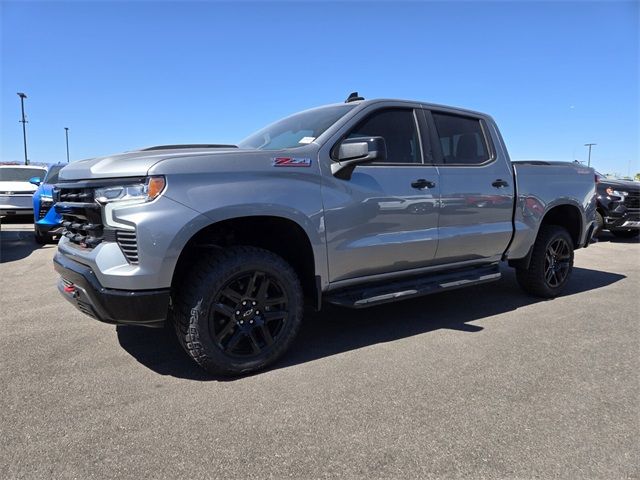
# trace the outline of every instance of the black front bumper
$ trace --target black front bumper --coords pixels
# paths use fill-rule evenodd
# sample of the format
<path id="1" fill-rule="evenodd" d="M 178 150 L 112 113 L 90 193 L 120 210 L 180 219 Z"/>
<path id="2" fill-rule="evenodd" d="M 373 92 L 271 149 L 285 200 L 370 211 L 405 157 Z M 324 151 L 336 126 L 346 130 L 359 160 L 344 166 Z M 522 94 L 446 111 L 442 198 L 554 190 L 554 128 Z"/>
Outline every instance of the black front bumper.
<path id="1" fill-rule="evenodd" d="M 636 212 L 631 212 L 627 211 L 620 215 L 612 216 L 616 213 L 610 213 L 609 216 L 604 217 L 605 227 L 607 229 L 633 230 L 640 229 L 640 213 Z"/>
<path id="2" fill-rule="evenodd" d="M 36 232 L 41 235 L 50 235 L 52 236 L 61 234 L 63 230 L 63 226 L 56 224 L 51 225 L 43 224 L 39 224 L 35 223 L 34 226 Z"/>
<path id="3" fill-rule="evenodd" d="M 54 268 L 61 276 L 58 284 L 58 288 L 62 295 L 80 311 L 102 322 L 120 325 L 139 325 L 153 327 L 160 327 L 164 326 L 168 311 L 170 299 L 170 289 L 131 291 L 104 288 L 99 282 L 91 268 L 68 258 L 58 252 L 54 258 Z"/>

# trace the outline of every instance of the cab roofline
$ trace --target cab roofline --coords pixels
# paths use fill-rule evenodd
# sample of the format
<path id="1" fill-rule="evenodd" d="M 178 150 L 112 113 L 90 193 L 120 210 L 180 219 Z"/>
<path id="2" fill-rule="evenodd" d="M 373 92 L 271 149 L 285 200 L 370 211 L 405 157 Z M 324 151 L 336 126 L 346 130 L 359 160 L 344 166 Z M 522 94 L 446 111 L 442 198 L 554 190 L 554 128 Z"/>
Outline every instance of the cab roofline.
<path id="1" fill-rule="evenodd" d="M 347 103 L 341 102 L 331 103 L 308 108 L 294 113 L 301 113 L 318 109 L 330 107 L 353 105 L 361 109 L 371 105 L 382 103 L 390 103 L 406 105 L 408 107 L 412 107 L 419 106 L 426 109 L 446 110 L 476 116 L 489 117 L 491 116 L 486 113 L 459 107 L 413 100 L 388 98 L 375 98 L 377 99 L 353 100 Z"/>

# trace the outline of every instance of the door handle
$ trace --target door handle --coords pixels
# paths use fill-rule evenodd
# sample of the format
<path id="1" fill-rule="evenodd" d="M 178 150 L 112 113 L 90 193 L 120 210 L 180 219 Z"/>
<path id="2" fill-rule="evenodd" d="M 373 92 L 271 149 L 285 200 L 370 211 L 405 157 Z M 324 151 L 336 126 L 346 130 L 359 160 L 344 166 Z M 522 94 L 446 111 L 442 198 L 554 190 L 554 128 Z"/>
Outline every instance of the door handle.
<path id="1" fill-rule="evenodd" d="M 411 183 L 411 185 L 414 188 L 420 189 L 425 188 L 431 188 L 435 187 L 436 184 L 434 182 L 424 179 L 419 179 Z"/>
<path id="2" fill-rule="evenodd" d="M 496 187 L 497 188 L 506 187 L 509 185 L 508 182 L 505 181 L 501 179 L 496 179 L 493 183 L 492 181 L 492 186 Z"/>

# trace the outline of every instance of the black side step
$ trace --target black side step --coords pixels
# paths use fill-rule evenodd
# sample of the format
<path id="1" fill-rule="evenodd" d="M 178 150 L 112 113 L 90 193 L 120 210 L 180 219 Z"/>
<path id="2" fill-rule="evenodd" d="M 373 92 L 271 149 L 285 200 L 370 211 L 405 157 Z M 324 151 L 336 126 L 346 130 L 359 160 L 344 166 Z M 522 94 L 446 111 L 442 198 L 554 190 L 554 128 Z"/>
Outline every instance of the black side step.
<path id="1" fill-rule="evenodd" d="M 499 280 L 501 276 L 498 263 L 490 265 L 445 272 L 382 283 L 373 283 L 362 286 L 352 287 L 329 293 L 325 298 L 328 303 L 335 305 L 352 308 L 363 308 L 403 299 L 407 299 L 473 285 Z"/>

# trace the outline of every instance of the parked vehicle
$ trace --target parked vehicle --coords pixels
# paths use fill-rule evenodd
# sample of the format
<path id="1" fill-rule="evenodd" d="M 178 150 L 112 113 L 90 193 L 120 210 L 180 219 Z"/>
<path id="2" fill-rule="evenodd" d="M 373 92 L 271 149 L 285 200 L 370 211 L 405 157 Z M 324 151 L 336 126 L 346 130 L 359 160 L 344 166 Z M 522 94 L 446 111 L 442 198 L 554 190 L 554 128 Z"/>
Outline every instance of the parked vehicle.
<path id="1" fill-rule="evenodd" d="M 53 199 L 53 186 L 58 180 L 59 171 L 67 164 L 57 164 L 51 166 L 42 180 L 39 178 L 34 178 L 32 183 L 38 187 L 33 195 L 34 229 L 34 238 L 37 243 L 44 244 L 53 240 L 55 236 L 59 236 L 62 231 L 61 220 L 60 214 L 55 211 Z"/>
<path id="2" fill-rule="evenodd" d="M 597 191 L 596 236 L 602 231 L 607 230 L 617 237 L 626 238 L 636 238 L 640 233 L 640 182 L 608 179 L 598 173 Z"/>
<path id="3" fill-rule="evenodd" d="M 65 230 L 53 263 L 61 276 L 59 288 L 65 298 L 86 314 L 107 323 L 161 326 L 170 320 L 183 347 L 196 362 L 209 371 L 224 374 L 240 374 L 268 366 L 286 351 L 299 330 L 305 303 L 319 309 L 324 302 L 347 307 L 361 308 L 500 279 L 499 262 L 506 261 L 515 268 L 518 282 L 528 293 L 553 298 L 563 291 L 571 275 L 575 249 L 588 246 L 594 226 L 595 186 L 593 169 L 569 163 L 511 163 L 504 142 L 491 116 L 471 111 L 410 101 L 358 99 L 351 95 L 347 102 L 304 111 L 279 121 L 249 136 L 237 145 L 185 145 L 159 146 L 114 156 L 74 162 L 61 171 L 55 197 Z"/>
<path id="4" fill-rule="evenodd" d="M 36 186 L 29 182 L 34 178 L 43 178 L 46 173 L 46 168 L 40 166 L 24 165 L 19 165 L 0 165 L 0 216 L 27 215 L 33 213 L 32 198 Z"/>

